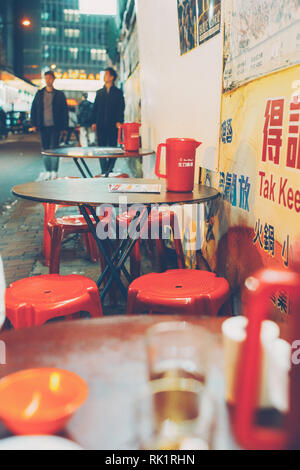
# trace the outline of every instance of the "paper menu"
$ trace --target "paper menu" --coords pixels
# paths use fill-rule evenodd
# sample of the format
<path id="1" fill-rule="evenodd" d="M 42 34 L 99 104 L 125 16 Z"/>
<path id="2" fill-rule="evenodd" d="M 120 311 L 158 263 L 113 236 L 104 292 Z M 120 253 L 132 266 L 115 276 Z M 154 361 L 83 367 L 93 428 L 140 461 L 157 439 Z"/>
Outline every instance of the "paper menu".
<path id="1" fill-rule="evenodd" d="M 122 183 L 120 184 L 108 184 L 108 188 L 109 192 L 122 192 L 139 193 L 160 193 L 161 191 L 161 185 L 159 184 L 128 184 Z"/>

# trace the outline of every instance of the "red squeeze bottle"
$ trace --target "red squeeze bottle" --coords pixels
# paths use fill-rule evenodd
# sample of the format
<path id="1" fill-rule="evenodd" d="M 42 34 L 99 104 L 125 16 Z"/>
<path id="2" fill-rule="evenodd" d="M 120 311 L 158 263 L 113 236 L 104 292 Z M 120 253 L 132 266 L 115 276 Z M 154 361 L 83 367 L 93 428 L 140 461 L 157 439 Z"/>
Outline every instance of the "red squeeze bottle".
<path id="1" fill-rule="evenodd" d="M 289 449 L 300 449 L 300 364 L 292 364 L 290 379 L 290 398 L 289 411 L 285 430 L 276 430 L 268 427 L 256 426 L 255 421 L 255 415 L 259 386 L 260 371 L 262 354 L 261 349 L 260 335 L 262 323 L 268 317 L 270 298 L 274 291 L 283 290 L 289 294 L 291 303 L 290 336 L 291 345 L 296 340 L 300 340 L 300 242 L 294 248 L 294 262 L 291 270 L 262 269 L 246 280 L 247 291 L 246 312 L 248 318 L 247 335 L 244 343 L 237 374 L 236 389 L 237 402 L 235 411 L 234 426 L 235 435 L 240 444 L 247 449 L 264 450 Z"/>

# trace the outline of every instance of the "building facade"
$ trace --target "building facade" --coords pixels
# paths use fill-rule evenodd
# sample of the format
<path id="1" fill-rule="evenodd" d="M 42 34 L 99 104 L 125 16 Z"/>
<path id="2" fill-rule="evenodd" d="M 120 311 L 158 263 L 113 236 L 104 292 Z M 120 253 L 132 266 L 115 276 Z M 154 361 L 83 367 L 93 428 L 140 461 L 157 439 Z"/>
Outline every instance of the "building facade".
<path id="1" fill-rule="evenodd" d="M 108 65 L 109 59 L 107 51 L 110 35 L 111 24 L 110 17 L 99 15 L 90 15 L 80 14 L 78 0 L 40 0 L 41 4 L 41 61 L 42 71 L 50 67 L 54 70 L 59 78 L 86 78 L 96 75 Z"/>
<path id="2" fill-rule="evenodd" d="M 39 62 L 40 51 L 39 0 L 28 0 L 25 2 L 21 0 L 0 0 L 0 106 L 6 111 L 29 112 L 32 100 L 36 92 L 36 87 L 32 86 L 25 78 L 40 77 L 40 60 Z M 22 19 L 30 17 L 30 27 L 26 28 L 22 25 Z"/>

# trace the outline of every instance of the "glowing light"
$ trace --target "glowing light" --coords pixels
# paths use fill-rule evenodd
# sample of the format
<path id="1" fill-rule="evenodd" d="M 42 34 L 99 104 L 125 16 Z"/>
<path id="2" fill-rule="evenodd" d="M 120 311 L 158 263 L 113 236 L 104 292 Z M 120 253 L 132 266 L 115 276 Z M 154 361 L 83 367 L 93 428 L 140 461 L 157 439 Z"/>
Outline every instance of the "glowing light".
<path id="1" fill-rule="evenodd" d="M 31 20 L 27 18 L 23 18 L 21 21 L 21 25 L 25 27 L 30 27 L 31 25 Z"/>
<path id="2" fill-rule="evenodd" d="M 60 386 L 60 374 L 55 372 L 50 375 L 49 382 L 49 388 L 52 392 L 56 392 L 59 390 Z"/>
<path id="3" fill-rule="evenodd" d="M 32 417 L 36 413 L 40 406 L 41 400 L 41 395 L 39 392 L 35 392 L 37 393 L 34 393 L 31 401 L 29 405 L 25 408 L 23 412 L 23 416 L 26 418 L 28 418 Z"/>
<path id="4" fill-rule="evenodd" d="M 117 11 L 117 7 L 116 0 L 97 0 L 97 2 L 94 1 L 96 0 L 79 0 L 79 10 L 81 14 L 87 14 L 110 15 L 116 15 Z"/>

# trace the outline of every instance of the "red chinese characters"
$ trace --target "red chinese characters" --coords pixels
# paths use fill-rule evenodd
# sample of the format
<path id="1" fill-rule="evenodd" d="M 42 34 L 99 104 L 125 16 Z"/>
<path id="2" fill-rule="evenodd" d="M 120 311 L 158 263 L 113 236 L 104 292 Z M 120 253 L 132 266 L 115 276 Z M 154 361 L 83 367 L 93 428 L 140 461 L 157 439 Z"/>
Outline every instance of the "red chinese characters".
<path id="1" fill-rule="evenodd" d="M 300 169 L 300 103 L 297 96 L 290 102 L 289 124 L 288 131 L 287 154 L 286 166 L 290 168 L 295 168 Z"/>
<path id="2" fill-rule="evenodd" d="M 280 156 L 280 150 L 282 145 L 283 121 L 284 102 L 284 98 L 276 98 L 272 99 L 268 99 L 265 112 L 265 121 L 263 133 L 263 140 L 262 161 L 266 162 L 267 158 L 275 164 L 279 164 Z"/>

